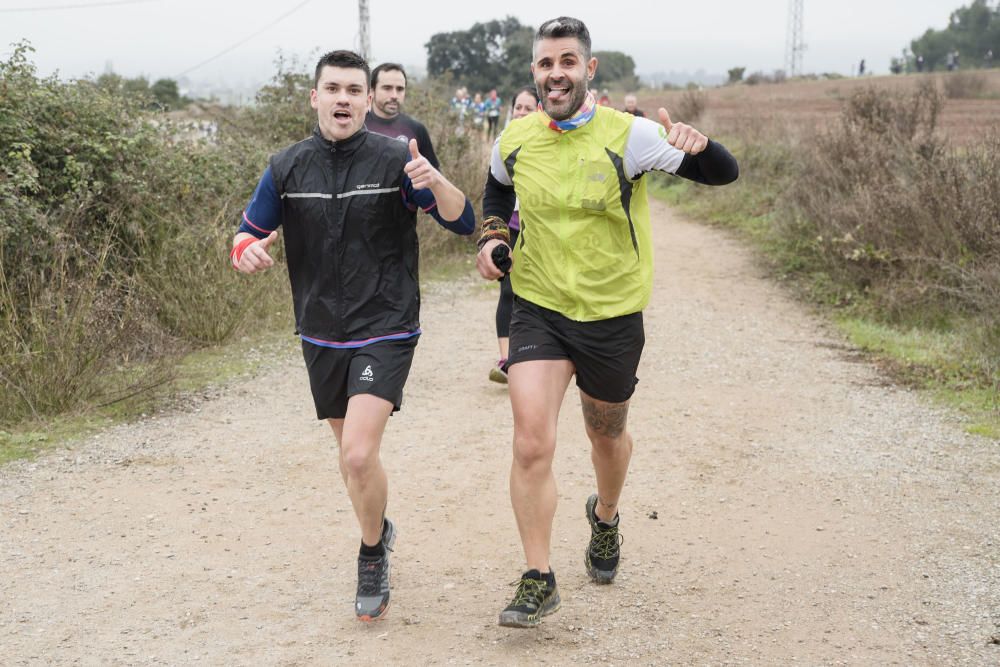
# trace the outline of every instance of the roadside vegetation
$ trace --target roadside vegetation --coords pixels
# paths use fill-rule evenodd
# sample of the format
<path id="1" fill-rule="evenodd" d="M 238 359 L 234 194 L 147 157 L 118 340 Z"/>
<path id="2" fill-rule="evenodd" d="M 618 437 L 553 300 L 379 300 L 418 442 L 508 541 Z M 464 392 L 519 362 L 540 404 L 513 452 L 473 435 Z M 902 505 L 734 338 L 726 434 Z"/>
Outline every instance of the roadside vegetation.
<path id="1" fill-rule="evenodd" d="M 654 193 L 700 219 L 736 229 L 754 241 L 777 276 L 789 282 L 808 300 L 825 308 L 856 346 L 871 352 L 898 379 L 930 390 L 971 416 L 970 431 L 1000 438 L 1000 127 L 966 145 L 954 145 L 936 126 L 947 98 L 929 77 L 911 89 L 862 87 L 847 98 L 837 121 L 813 130 L 793 131 L 781 124 L 757 122 L 731 127 L 721 140 L 730 146 L 741 162 L 741 180 L 734 186 L 719 189 L 701 188 L 670 177 L 657 178 Z"/>
<path id="2" fill-rule="evenodd" d="M 251 108 L 223 110 L 207 124 L 203 118 L 197 126 L 168 119 L 152 94 L 108 77 L 67 82 L 37 76 L 29 45 L 20 43 L 0 66 L 0 375 L 0 461 L 39 449 L 68 424 L 85 425 L 142 413 L 193 382 L 211 383 L 203 369 L 214 368 L 219 380 L 248 370 L 213 356 L 212 350 L 225 345 L 239 358 L 239 349 L 264 350 L 290 337 L 293 326 L 286 274 L 281 268 L 252 278 L 233 272 L 228 259 L 230 239 L 271 152 L 310 135 L 316 119 L 308 101 L 312 75 L 294 64 L 279 62 L 276 75 Z M 407 108 L 428 122 L 443 169 L 466 192 L 482 193 L 485 155 L 481 142 L 455 132 L 443 94 L 415 91 Z M 432 269 L 470 254 L 469 243 L 421 221 L 423 266 Z M 200 365 L 182 362 L 194 351 L 203 356 Z"/>

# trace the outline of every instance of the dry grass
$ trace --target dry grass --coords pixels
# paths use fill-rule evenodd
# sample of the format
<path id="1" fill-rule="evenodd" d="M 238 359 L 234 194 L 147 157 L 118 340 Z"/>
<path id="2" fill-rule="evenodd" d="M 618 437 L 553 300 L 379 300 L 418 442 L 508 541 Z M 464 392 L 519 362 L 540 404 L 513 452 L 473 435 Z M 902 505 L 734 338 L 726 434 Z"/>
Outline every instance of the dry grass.
<path id="1" fill-rule="evenodd" d="M 890 91 L 910 91 L 921 81 L 930 81 L 942 91 L 948 73 L 926 73 L 907 75 L 826 80 L 790 80 L 782 84 L 738 85 L 706 89 L 707 107 L 700 124 L 706 131 L 716 135 L 733 135 L 748 125 L 766 124 L 798 136 L 836 123 L 845 101 L 860 89 L 873 86 Z M 986 82 L 978 98 L 948 99 L 938 120 L 938 130 L 956 144 L 973 144 L 1000 121 L 1000 69 L 976 72 Z M 646 109 L 664 106 L 672 113 L 683 93 L 678 91 L 639 91 L 639 106 Z"/>

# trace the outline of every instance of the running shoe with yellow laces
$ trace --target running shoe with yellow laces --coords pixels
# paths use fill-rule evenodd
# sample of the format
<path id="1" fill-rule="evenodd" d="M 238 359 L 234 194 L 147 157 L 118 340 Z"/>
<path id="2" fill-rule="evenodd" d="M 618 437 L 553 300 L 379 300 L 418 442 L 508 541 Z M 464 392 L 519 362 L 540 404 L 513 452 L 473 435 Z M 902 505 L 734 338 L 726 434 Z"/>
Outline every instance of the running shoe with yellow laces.
<path id="1" fill-rule="evenodd" d="M 542 617 L 556 612 L 560 607 L 560 599 L 553 572 L 542 574 L 535 568 L 524 573 L 518 583 L 513 600 L 500 614 L 498 623 L 502 626 L 518 628 L 531 628 L 539 625 Z"/>
<path id="2" fill-rule="evenodd" d="M 595 513 L 598 497 L 595 493 L 588 498 L 586 505 L 586 513 L 591 529 L 591 538 L 585 553 L 585 563 L 588 574 L 597 584 L 611 584 L 617 574 L 620 558 L 620 546 L 623 540 L 618 531 L 619 519 L 617 513 L 612 524 L 607 523 L 598 519 Z"/>

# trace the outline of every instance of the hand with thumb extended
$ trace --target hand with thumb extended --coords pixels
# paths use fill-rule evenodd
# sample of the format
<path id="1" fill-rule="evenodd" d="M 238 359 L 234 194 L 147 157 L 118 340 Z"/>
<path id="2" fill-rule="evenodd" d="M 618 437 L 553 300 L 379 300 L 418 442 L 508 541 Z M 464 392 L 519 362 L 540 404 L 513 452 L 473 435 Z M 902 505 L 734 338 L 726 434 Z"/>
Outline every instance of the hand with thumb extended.
<path id="1" fill-rule="evenodd" d="M 661 107 L 658 110 L 658 114 L 660 122 L 668 133 L 670 132 L 673 126 L 668 112 L 665 108 Z"/>
<path id="2" fill-rule="evenodd" d="M 236 267 L 239 271 L 250 274 L 268 269 L 273 266 L 274 261 L 268 252 L 269 247 L 274 243 L 278 236 L 278 231 L 273 231 L 266 237 L 258 241 L 251 242 L 243 248 L 242 253 L 239 257 Z"/>
<path id="3" fill-rule="evenodd" d="M 415 139 L 410 139 L 408 146 L 411 158 L 404 167 L 404 173 L 407 175 L 415 189 L 429 189 L 434 187 L 439 182 L 440 176 L 439 172 L 433 167 L 427 159 L 420 154 L 417 143 Z"/>
<path id="4" fill-rule="evenodd" d="M 258 245 L 263 249 L 266 250 L 274 243 L 278 236 L 278 231 L 272 231 L 268 236 L 260 241 Z"/>
<path id="5" fill-rule="evenodd" d="M 667 133 L 666 140 L 672 146 L 686 153 L 695 155 L 703 151 L 707 146 L 708 138 L 696 129 L 682 122 L 675 123 L 671 121 L 669 114 L 665 108 L 661 107 L 657 110 L 659 119 Z"/>

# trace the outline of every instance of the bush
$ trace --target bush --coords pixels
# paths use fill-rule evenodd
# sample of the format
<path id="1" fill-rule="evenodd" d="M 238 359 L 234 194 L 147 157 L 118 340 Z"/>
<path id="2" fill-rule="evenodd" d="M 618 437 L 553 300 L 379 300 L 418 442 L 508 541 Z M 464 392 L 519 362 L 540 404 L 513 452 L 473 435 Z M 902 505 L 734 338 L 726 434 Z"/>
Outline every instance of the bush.
<path id="1" fill-rule="evenodd" d="M 291 329 L 287 276 L 281 269 L 248 278 L 229 267 L 228 251 L 241 214 L 272 152 L 310 135 L 317 120 L 309 104 L 312 73 L 297 71 L 297 63 L 278 60 L 275 78 L 259 92 L 255 107 L 222 111 L 210 121 L 216 131 L 201 134 L 155 110 L 148 84 L 114 77 L 67 82 L 38 77 L 29 57 L 32 47 L 20 43 L 7 61 L 0 62 L 0 333 L 0 421 L 2 425 L 113 401 L 152 389 L 170 378 L 171 357 L 193 347 L 218 343 L 274 323 L 276 312 Z M 479 204 L 484 185 L 489 144 L 473 132 L 459 132 L 447 110 L 445 93 L 415 86 L 406 106 L 429 127 L 444 173 Z M 423 261 L 437 262 L 472 256 L 472 242 L 427 223 L 420 225 Z"/>
<path id="2" fill-rule="evenodd" d="M 708 101 L 707 96 L 704 91 L 688 89 L 680 97 L 677 106 L 678 119 L 688 123 L 694 123 L 700 118 L 706 109 Z"/>
<path id="3" fill-rule="evenodd" d="M 238 330 L 246 310 L 224 294 L 234 280 L 224 256 L 241 207 L 252 190 L 267 150 L 263 141 L 235 132 L 215 143 L 190 141 L 177 135 L 161 114 L 150 114 L 147 96 L 129 94 L 124 87 L 38 77 L 28 58 L 32 48 L 22 43 L 0 67 L 0 153 L 5 157 L 0 172 L 0 334 L 5 342 L 0 351 L 0 424 L 30 416 L 38 418 L 91 403 L 107 401 L 158 384 L 163 373 L 161 360 L 193 345 L 218 340 Z M 281 292 L 278 280 L 258 283 L 258 301 Z"/>
<path id="4" fill-rule="evenodd" d="M 787 201 L 789 209 L 783 231 L 810 250 L 811 260 L 856 296 L 867 296 L 881 315 L 891 321 L 945 326 L 954 318 L 981 318 L 987 330 L 995 330 L 1000 309 L 1000 133 L 994 131 L 975 146 L 960 151 L 933 133 L 942 102 L 940 93 L 926 83 L 909 95 L 869 88 L 859 92 L 847 103 L 838 128 L 820 134 L 813 149 L 805 151 Z"/>
<path id="5" fill-rule="evenodd" d="M 978 98 L 983 96 L 987 86 L 987 79 L 982 73 L 970 71 L 959 71 L 943 75 L 943 82 L 945 94 L 949 99 Z"/>

